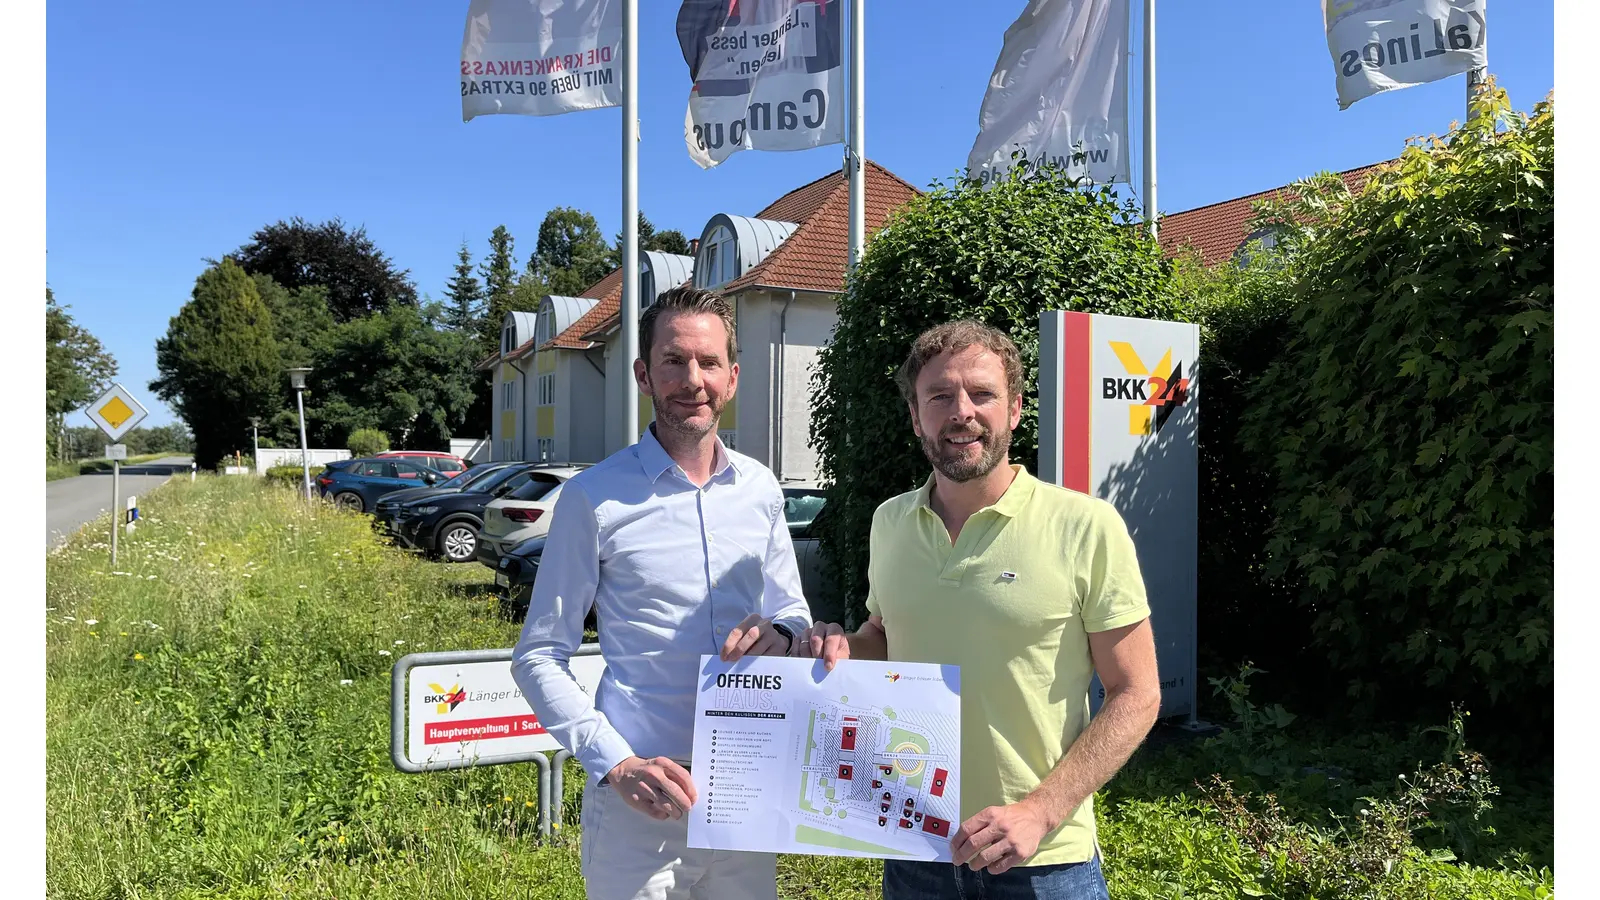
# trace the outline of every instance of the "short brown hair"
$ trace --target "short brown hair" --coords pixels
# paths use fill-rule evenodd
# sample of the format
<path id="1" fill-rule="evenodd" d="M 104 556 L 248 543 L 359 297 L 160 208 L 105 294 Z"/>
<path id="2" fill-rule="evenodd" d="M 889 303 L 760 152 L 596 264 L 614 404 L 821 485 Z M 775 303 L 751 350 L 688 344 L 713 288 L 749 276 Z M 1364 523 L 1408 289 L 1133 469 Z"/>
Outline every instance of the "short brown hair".
<path id="1" fill-rule="evenodd" d="M 974 320 L 964 319 L 943 324 L 924 331 L 914 341 L 907 359 L 896 373 L 896 380 L 908 405 L 917 408 L 916 383 L 919 373 L 929 360 L 945 352 L 957 352 L 971 346 L 979 346 L 997 355 L 1001 360 L 1006 378 L 1008 398 L 1022 395 L 1024 387 L 1024 375 L 1019 352 L 1015 344 L 1004 332 Z"/>
<path id="2" fill-rule="evenodd" d="M 664 315 L 671 313 L 700 313 L 716 315 L 724 325 L 727 335 L 728 363 L 736 362 L 738 349 L 732 306 L 724 296 L 717 292 L 685 285 L 668 290 L 659 296 L 641 315 L 639 325 L 639 339 L 641 356 L 648 370 L 655 341 L 654 331 L 657 320 Z"/>

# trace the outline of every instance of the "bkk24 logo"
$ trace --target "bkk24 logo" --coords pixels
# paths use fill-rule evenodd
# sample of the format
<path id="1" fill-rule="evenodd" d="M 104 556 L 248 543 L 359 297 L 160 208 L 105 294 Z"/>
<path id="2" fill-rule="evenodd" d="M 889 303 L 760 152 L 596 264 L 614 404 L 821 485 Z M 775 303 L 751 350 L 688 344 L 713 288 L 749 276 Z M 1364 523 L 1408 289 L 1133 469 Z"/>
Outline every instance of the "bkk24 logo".
<path id="1" fill-rule="evenodd" d="M 1110 341 L 1111 348 L 1130 377 L 1102 377 L 1102 399 L 1134 401 L 1129 405 L 1129 435 L 1149 435 L 1158 433 L 1176 409 L 1188 401 L 1189 379 L 1184 375 L 1182 362 L 1173 363 L 1170 346 L 1153 369 L 1147 368 L 1129 342 Z"/>
<path id="2" fill-rule="evenodd" d="M 438 684 L 430 683 L 429 687 L 435 693 L 424 696 L 424 702 L 430 704 L 437 704 L 437 714 L 442 715 L 447 714 L 466 699 L 466 692 L 458 683 L 447 690 Z"/>

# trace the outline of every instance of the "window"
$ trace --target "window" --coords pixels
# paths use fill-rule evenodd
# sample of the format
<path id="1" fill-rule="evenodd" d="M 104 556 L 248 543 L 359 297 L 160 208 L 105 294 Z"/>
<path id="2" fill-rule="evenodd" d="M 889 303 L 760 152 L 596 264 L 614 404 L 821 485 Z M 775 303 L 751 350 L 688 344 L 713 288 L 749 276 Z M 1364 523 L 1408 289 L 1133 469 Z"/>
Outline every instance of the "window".
<path id="1" fill-rule="evenodd" d="M 401 479 L 420 481 L 424 480 L 425 470 L 414 464 L 406 462 L 396 462 L 391 464 L 395 471 L 389 476 Z"/>
<path id="2" fill-rule="evenodd" d="M 502 408 L 508 410 L 515 408 L 515 393 L 516 381 L 506 381 L 502 386 Z"/>
<path id="3" fill-rule="evenodd" d="M 695 281 L 701 288 L 712 288 L 732 280 L 738 273 L 737 245 L 733 235 L 725 226 L 718 226 L 707 238 L 702 247 L 696 268 Z"/>
<path id="4" fill-rule="evenodd" d="M 541 406 L 553 405 L 555 399 L 554 374 L 543 374 L 538 376 L 537 383 L 537 403 Z"/>
<path id="5" fill-rule="evenodd" d="M 647 261 L 641 258 L 639 281 L 640 308 L 641 312 L 653 302 L 657 295 L 654 282 L 653 273 Z"/>
<path id="6" fill-rule="evenodd" d="M 541 461 L 548 461 L 552 459 L 554 455 L 554 442 L 553 438 L 539 438 L 537 442 L 537 447 L 538 459 Z"/>
<path id="7" fill-rule="evenodd" d="M 1269 256 L 1278 244 L 1279 238 L 1286 230 L 1284 226 L 1279 224 L 1271 224 L 1250 233 L 1241 243 L 1234 253 L 1234 261 L 1241 266 L 1248 265 L 1254 255 L 1258 253 Z"/>
<path id="8" fill-rule="evenodd" d="M 554 317 L 551 309 L 547 307 L 537 318 L 535 347 L 541 347 L 555 337 L 554 330 Z"/>
<path id="9" fill-rule="evenodd" d="M 522 483 L 518 485 L 509 493 L 508 498 L 521 501 L 536 501 L 546 497 L 560 485 L 560 480 L 554 476 L 543 473 L 530 473 L 529 477 Z"/>
<path id="10" fill-rule="evenodd" d="M 515 349 L 515 331 L 514 326 L 508 325 L 503 329 L 502 336 L 502 354 L 508 354 Z"/>
<path id="11" fill-rule="evenodd" d="M 367 477 L 394 477 L 391 473 L 389 464 L 379 460 L 372 460 L 355 464 L 351 468 L 351 474 Z"/>
<path id="12" fill-rule="evenodd" d="M 822 491 L 784 489 L 784 513 L 786 521 L 792 533 L 803 532 L 812 525 L 825 504 L 825 495 Z"/>

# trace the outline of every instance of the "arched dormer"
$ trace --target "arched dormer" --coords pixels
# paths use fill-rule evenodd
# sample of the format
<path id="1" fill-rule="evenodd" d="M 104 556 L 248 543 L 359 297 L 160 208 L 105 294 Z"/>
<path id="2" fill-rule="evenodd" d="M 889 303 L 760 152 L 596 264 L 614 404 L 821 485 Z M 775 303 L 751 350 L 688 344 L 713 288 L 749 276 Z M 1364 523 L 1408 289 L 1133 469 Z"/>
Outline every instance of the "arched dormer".
<path id="1" fill-rule="evenodd" d="M 502 356 L 507 356 L 529 340 L 533 338 L 536 330 L 535 314 L 531 312 L 513 311 L 507 313 L 503 320 L 499 351 Z"/>
<path id="2" fill-rule="evenodd" d="M 647 251 L 640 254 L 640 311 L 646 309 L 662 294 L 688 281 L 694 273 L 694 257 L 664 253 L 657 251 Z"/>
<path id="3" fill-rule="evenodd" d="M 553 295 L 547 295 L 541 300 L 537 315 L 537 328 L 534 334 L 536 348 L 540 348 L 568 329 L 599 302 L 594 299 Z"/>
<path id="4" fill-rule="evenodd" d="M 757 219 L 719 213 L 711 218 L 703 231 L 695 261 L 694 282 L 696 287 L 715 288 L 733 281 L 746 271 L 759 263 L 800 226 L 796 223 Z"/>

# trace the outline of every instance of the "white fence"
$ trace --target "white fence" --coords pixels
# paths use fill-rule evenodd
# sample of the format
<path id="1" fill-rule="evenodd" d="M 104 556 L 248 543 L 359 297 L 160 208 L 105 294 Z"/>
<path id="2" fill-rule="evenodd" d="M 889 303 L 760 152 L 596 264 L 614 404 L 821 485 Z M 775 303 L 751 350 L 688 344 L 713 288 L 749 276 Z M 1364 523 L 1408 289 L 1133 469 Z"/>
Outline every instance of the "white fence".
<path id="1" fill-rule="evenodd" d="M 256 458 L 256 473 L 263 476 L 268 468 L 283 465 L 302 466 L 302 452 L 298 449 L 285 449 L 261 447 Z M 306 453 L 311 469 L 315 472 L 328 463 L 352 458 L 351 452 L 346 449 L 321 449 L 311 448 Z"/>
<path id="2" fill-rule="evenodd" d="M 450 452 L 463 459 L 473 463 L 485 462 L 490 460 L 490 445 L 488 439 L 450 438 Z"/>

